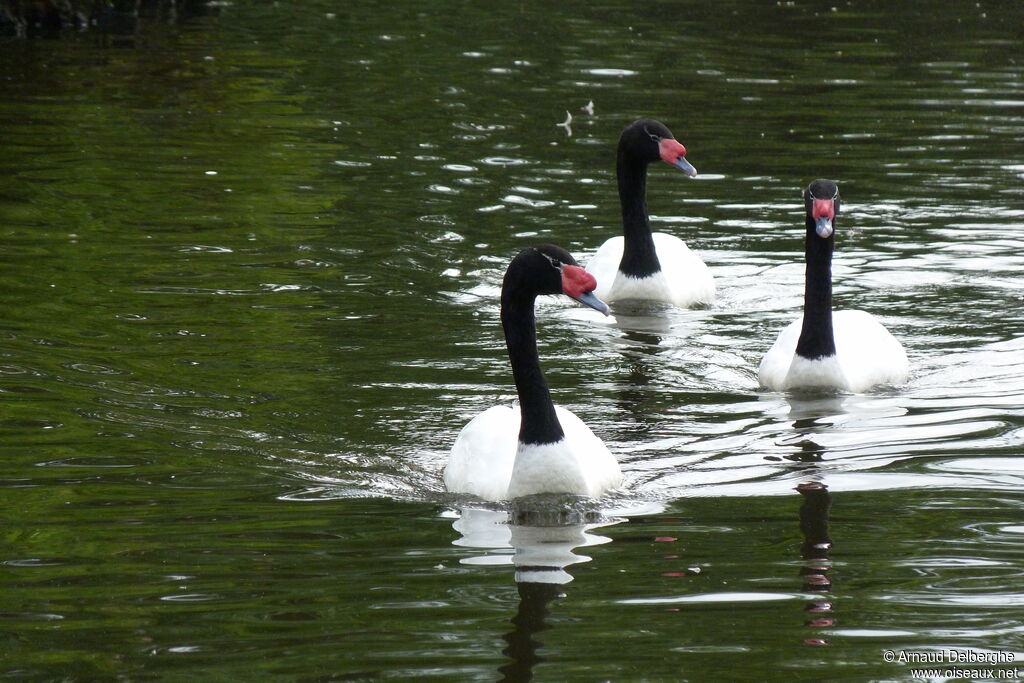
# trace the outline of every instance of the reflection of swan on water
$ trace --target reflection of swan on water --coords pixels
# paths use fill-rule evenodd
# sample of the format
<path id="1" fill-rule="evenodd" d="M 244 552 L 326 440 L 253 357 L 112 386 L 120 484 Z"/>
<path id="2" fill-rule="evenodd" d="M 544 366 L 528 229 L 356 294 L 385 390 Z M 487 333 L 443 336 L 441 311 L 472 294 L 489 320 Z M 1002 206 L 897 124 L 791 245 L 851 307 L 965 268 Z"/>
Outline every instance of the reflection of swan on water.
<path id="1" fill-rule="evenodd" d="M 608 543 L 610 538 L 590 533 L 592 529 L 617 523 L 618 519 L 604 517 L 592 511 L 582 511 L 562 508 L 544 510 L 517 508 L 511 510 L 462 508 L 452 527 L 462 535 L 452 543 L 459 546 L 480 549 L 488 552 L 462 558 L 459 563 L 471 565 L 512 565 L 516 567 L 515 581 L 520 582 L 563 584 L 572 581 L 573 577 L 564 569 L 570 565 L 588 561 L 592 558 L 574 552 L 577 548 Z"/>
<path id="2" fill-rule="evenodd" d="M 828 487 L 821 481 L 828 466 L 826 462 L 826 446 L 821 443 L 820 434 L 831 429 L 835 420 L 847 412 L 846 402 L 849 397 L 827 396 L 801 397 L 789 396 L 790 410 L 789 415 L 794 433 L 779 444 L 794 447 L 796 451 L 782 457 L 792 462 L 791 468 L 800 475 L 801 482 L 795 488 L 803 500 L 799 510 L 799 526 L 803 540 L 800 547 L 802 590 L 808 593 L 829 593 L 832 587 L 830 551 L 833 545 L 829 532 L 830 511 L 832 500 Z M 835 623 L 832 617 L 833 605 L 832 600 L 822 599 L 805 602 L 805 626 L 817 629 L 831 627 Z M 806 645 L 829 646 L 828 639 L 816 636 L 803 639 Z"/>
<path id="3" fill-rule="evenodd" d="M 777 438 L 775 442 L 780 447 L 798 449 L 795 453 L 765 456 L 777 462 L 782 459 L 800 463 L 825 462 L 830 458 L 825 452 L 830 450 L 849 451 L 851 447 L 867 452 L 873 444 L 882 449 L 891 449 L 891 436 L 874 429 L 880 421 L 899 420 L 908 414 L 908 408 L 900 399 L 875 395 L 853 395 L 849 396 L 787 397 L 790 432 Z M 864 460 L 856 469 L 869 465 L 869 460 Z M 848 460 L 843 469 L 849 471 L 852 460 Z M 834 452 L 832 459 L 838 457 Z"/>
<path id="4" fill-rule="evenodd" d="M 830 556 L 832 542 L 829 532 L 829 512 L 831 504 L 831 496 L 826 485 L 815 481 L 806 481 L 795 488 L 804 499 L 799 512 L 801 533 L 803 537 L 800 553 L 804 563 L 800 571 L 804 592 L 830 592 L 832 587 Z M 805 604 L 805 611 L 809 615 L 805 622 L 807 626 L 814 628 L 827 628 L 833 625 L 834 621 L 831 617 L 833 603 L 829 600 L 813 600 Z M 829 645 L 828 640 L 819 637 L 805 638 L 804 642 L 811 645 Z"/>
<path id="5" fill-rule="evenodd" d="M 673 332 L 673 318 L 671 314 L 673 309 L 667 304 L 639 301 L 629 301 L 619 304 L 610 322 L 612 326 L 620 329 L 627 333 L 632 332 L 648 335 L 654 338 L 654 345 L 660 344 L 661 337 Z"/>
<path id="6" fill-rule="evenodd" d="M 544 659 L 537 652 L 543 644 L 533 637 L 546 629 L 545 619 L 549 613 L 548 605 L 556 598 L 565 597 L 559 584 L 523 582 L 517 585 L 520 599 L 517 613 L 511 620 L 514 628 L 502 636 L 508 645 L 501 653 L 512 660 L 498 668 L 502 675 L 501 681 L 531 681 L 533 667 Z"/>
<path id="7" fill-rule="evenodd" d="M 819 431 L 824 427 L 831 427 L 831 422 L 827 420 L 848 412 L 844 405 L 848 397 L 843 396 L 807 394 L 805 395 L 792 395 L 787 397 L 790 406 L 789 418 L 793 420 L 793 428 L 799 432 Z"/>
<path id="8" fill-rule="evenodd" d="M 807 396 L 801 397 L 789 396 L 788 400 L 790 407 L 788 416 L 791 420 L 794 433 L 779 440 L 777 445 L 795 447 L 799 451 L 781 457 L 798 463 L 816 463 L 822 461 L 826 449 L 814 436 L 832 428 L 834 419 L 846 412 L 844 405 L 845 398 L 834 396 Z M 780 456 L 770 456 L 774 460 L 780 460 Z M 816 472 L 807 472 L 810 476 Z"/>
<path id="9" fill-rule="evenodd" d="M 590 561 L 590 557 L 575 553 L 576 548 L 609 543 L 610 538 L 590 533 L 591 529 L 617 523 L 622 520 L 602 516 L 594 511 L 584 511 L 559 507 L 539 509 L 529 507 L 530 499 L 521 499 L 509 510 L 470 508 L 460 509 L 452 527 L 461 534 L 453 543 L 458 546 L 483 550 L 482 554 L 471 555 L 460 560 L 463 565 L 514 565 L 519 599 L 516 615 L 511 619 L 512 627 L 503 637 L 508 646 L 501 651 L 510 661 L 499 668 L 503 681 L 527 681 L 531 679 L 534 665 L 543 659 L 538 653 L 543 644 L 534 637 L 547 628 L 545 621 L 552 601 L 565 595 L 562 587 L 574 579 L 566 569 L 569 565 Z"/>

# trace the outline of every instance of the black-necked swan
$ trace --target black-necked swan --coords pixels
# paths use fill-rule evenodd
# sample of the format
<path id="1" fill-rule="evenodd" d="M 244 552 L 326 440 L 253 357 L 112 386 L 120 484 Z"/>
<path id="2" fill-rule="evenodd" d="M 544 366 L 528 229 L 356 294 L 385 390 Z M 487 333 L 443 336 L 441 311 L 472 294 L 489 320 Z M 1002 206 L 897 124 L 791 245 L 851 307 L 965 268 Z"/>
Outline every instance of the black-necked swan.
<path id="1" fill-rule="evenodd" d="M 625 128 L 620 137 L 617 150 L 616 171 L 622 217 L 623 235 L 611 238 L 602 245 L 586 266 L 598 281 L 597 296 L 609 302 L 625 300 L 651 300 L 669 303 L 683 308 L 714 301 L 715 285 L 709 268 L 681 239 L 665 233 L 652 233 L 646 205 L 647 166 L 652 162 L 661 160 L 679 169 L 691 177 L 697 175 L 697 170 L 685 159 L 686 149 L 661 122 L 650 119 L 639 119 Z"/>
<path id="2" fill-rule="evenodd" d="M 444 474 L 444 481 L 448 491 L 470 494 L 489 501 L 507 500 L 540 493 L 564 493 L 595 497 L 620 485 L 622 476 L 616 459 L 600 439 L 572 412 L 553 403 L 538 357 L 534 308 L 536 296 L 544 294 L 564 294 L 607 315 L 608 307 L 593 294 L 596 284 L 594 277 L 580 266 L 568 252 L 554 245 L 540 245 L 523 250 L 511 262 L 505 274 L 501 291 L 501 319 L 519 402 L 518 408 L 508 405 L 495 406 L 478 415 L 463 427 L 454 444 Z"/>
<path id="3" fill-rule="evenodd" d="M 805 254 L 806 259 L 804 313 L 782 331 L 759 365 L 759 379 L 761 386 L 772 390 L 809 389 L 819 388 L 861 392 L 877 385 L 897 385 L 905 382 L 910 371 L 904 348 L 884 326 L 868 313 L 858 310 L 832 311 L 831 261 L 834 248 L 836 219 L 840 206 L 839 191 L 835 181 L 820 179 L 811 183 L 804 192 L 806 219 Z"/>

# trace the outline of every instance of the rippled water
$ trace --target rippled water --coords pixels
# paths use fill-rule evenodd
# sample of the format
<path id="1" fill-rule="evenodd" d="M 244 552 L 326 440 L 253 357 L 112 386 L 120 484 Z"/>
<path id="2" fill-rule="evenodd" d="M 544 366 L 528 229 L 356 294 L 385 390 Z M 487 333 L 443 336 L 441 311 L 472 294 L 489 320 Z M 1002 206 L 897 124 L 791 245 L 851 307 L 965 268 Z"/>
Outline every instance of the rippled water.
<path id="1" fill-rule="evenodd" d="M 94 32 L 0 43 L 0 306 L 0 504 L 5 524 L 0 552 L 0 673 L 14 679 L 196 678 L 537 680 L 911 679 L 911 664 L 886 661 L 884 652 L 1022 653 L 1024 457 L 1024 81 L 1017 6 L 946 8 L 932 15 L 879 3 L 663 3 L 642 14 L 627 3 L 488 6 L 214 2 L 197 14 L 145 19 L 129 34 L 102 38 Z M 440 473 L 458 429 L 478 411 L 514 396 L 498 320 L 497 293 L 505 264 L 523 245 L 553 240 L 584 259 L 619 229 L 613 167 L 618 130 L 642 114 L 666 121 L 702 174 L 692 181 L 666 167 L 650 169 L 649 205 L 656 228 L 683 237 L 714 270 L 720 299 L 706 310 L 619 310 L 610 318 L 556 299 L 539 305 L 541 357 L 557 401 L 580 415 L 620 458 L 627 483 L 597 505 L 543 499 L 517 508 L 477 505 L 444 492 Z M 836 307 L 871 311 L 905 344 L 913 369 L 907 386 L 854 396 L 783 395 L 757 389 L 757 362 L 802 304 L 802 186 L 818 176 L 838 179 L 844 197 L 834 269 Z"/>

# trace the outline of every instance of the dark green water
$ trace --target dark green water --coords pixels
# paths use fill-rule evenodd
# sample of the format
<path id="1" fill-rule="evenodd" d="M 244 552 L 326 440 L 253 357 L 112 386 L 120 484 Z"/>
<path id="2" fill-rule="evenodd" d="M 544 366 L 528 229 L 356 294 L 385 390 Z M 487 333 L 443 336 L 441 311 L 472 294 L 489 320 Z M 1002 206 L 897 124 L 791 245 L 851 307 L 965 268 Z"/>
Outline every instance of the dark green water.
<path id="1" fill-rule="evenodd" d="M 203 15 L 142 22 L 131 35 L 74 34 L 0 44 L 0 676 L 16 680 L 500 680 L 910 680 L 914 665 L 886 660 L 886 652 L 1024 656 L 1024 6 L 984 2 L 895 8 L 889 3 L 609 3 L 212 3 Z M 553 240 L 583 259 L 619 230 L 613 150 L 621 126 L 642 115 L 666 121 L 702 174 L 691 182 L 667 168 L 651 168 L 649 205 L 657 228 L 684 237 L 714 270 L 720 298 L 710 309 L 607 319 L 553 300 L 539 307 L 541 352 L 556 399 L 584 418 L 620 459 L 627 486 L 594 508 L 523 516 L 477 508 L 444 492 L 440 473 L 457 431 L 474 413 L 514 395 L 497 318 L 497 288 L 507 260 L 526 244 Z M 756 363 L 802 302 L 802 186 L 818 176 L 838 178 L 845 199 L 835 267 L 836 307 L 870 310 L 904 343 L 914 369 L 905 388 L 862 396 L 802 399 L 757 390 Z M 572 136 L 557 126 L 572 111 Z"/>

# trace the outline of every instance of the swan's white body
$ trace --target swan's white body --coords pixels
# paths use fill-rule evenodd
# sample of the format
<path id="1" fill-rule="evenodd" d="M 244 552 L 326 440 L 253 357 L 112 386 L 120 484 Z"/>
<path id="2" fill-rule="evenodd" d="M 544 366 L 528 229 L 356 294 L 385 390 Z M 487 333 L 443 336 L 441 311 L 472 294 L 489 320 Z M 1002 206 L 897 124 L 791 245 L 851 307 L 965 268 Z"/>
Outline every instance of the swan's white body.
<path id="1" fill-rule="evenodd" d="M 884 326 L 868 313 L 857 310 L 832 312 L 832 320 L 836 352 L 834 356 L 811 360 L 795 354 L 802 327 L 802 316 L 784 328 L 761 362 L 759 369 L 759 381 L 762 387 L 777 391 L 796 389 L 834 389 L 858 393 L 877 385 L 898 385 L 906 382 L 909 372 L 909 364 L 903 347 Z"/>
<path id="2" fill-rule="evenodd" d="M 444 482 L 449 491 L 470 494 L 489 501 L 500 501 L 541 493 L 565 493 L 597 497 L 621 484 L 622 474 L 616 459 L 600 439 L 573 412 L 555 405 L 556 415 L 565 435 L 562 441 L 549 444 L 521 444 L 518 439 L 521 415 L 518 406 L 500 405 L 491 408 L 473 418 L 461 431 L 452 449 L 444 475 Z"/>
<path id="3" fill-rule="evenodd" d="M 608 302 L 628 300 L 647 300 L 665 302 L 684 308 L 712 302 L 715 297 L 715 286 L 710 269 L 681 239 L 665 233 L 655 232 L 652 236 L 662 270 L 650 276 L 641 278 L 626 275 L 619 270 L 624 248 L 624 236 L 618 236 L 608 239 L 599 249 L 587 264 L 587 270 L 593 274 L 597 281 L 596 296 Z"/>

